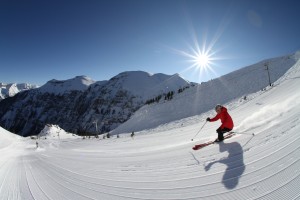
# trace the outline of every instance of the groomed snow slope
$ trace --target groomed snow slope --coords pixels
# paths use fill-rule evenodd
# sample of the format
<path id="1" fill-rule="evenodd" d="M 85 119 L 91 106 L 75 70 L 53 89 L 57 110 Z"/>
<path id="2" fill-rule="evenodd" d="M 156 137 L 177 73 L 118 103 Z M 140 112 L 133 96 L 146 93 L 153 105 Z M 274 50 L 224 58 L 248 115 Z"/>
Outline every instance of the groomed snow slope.
<path id="1" fill-rule="evenodd" d="M 175 199 L 281 199 L 291 200 L 300 198 L 300 148 L 300 61 L 273 86 L 266 91 L 248 95 L 250 100 L 242 102 L 238 101 L 228 103 L 229 111 L 237 126 L 237 130 L 244 130 L 250 133 L 254 132 L 257 135 L 238 135 L 219 144 L 212 145 L 198 151 L 191 150 L 193 145 L 216 137 L 215 129 L 219 126 L 219 122 L 207 124 L 195 140 L 191 143 L 191 138 L 195 135 L 208 115 L 213 115 L 211 111 L 202 115 L 170 123 L 159 127 L 155 130 L 144 131 L 133 139 L 128 135 L 121 135 L 121 138 L 113 138 L 105 140 L 93 139 L 87 139 L 39 140 L 39 149 L 35 149 L 35 140 L 25 139 L 21 142 L 17 139 L 12 146 L 0 147 L 0 199 L 49 199 L 53 200 L 64 199 L 74 200 L 89 199 L 113 200 L 126 199 L 159 199 L 164 200 Z M 0 129 L 0 136 L 2 140 L 4 130 Z"/>

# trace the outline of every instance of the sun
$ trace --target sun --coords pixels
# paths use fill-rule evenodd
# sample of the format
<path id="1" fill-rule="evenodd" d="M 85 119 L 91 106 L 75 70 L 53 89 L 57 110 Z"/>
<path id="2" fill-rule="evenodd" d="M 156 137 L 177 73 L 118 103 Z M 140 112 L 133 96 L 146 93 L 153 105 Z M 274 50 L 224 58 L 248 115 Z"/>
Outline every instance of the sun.
<path id="1" fill-rule="evenodd" d="M 204 68 L 208 67 L 210 63 L 211 58 L 210 57 L 208 54 L 202 53 L 198 53 L 194 56 L 195 58 L 195 60 L 194 61 L 197 67 Z"/>
<path id="2" fill-rule="evenodd" d="M 184 73 L 193 78 L 198 82 L 203 82 L 219 76 L 217 70 L 216 72 L 215 67 L 219 67 L 217 62 L 224 59 L 226 57 L 218 55 L 222 49 L 215 49 L 215 45 L 219 37 L 213 39 L 209 43 L 204 36 L 203 41 L 204 42 L 200 43 L 195 33 L 193 39 L 193 43 L 187 44 L 187 48 L 185 50 L 181 50 L 173 48 L 170 49 L 177 54 L 185 57 L 184 63 L 188 64 L 180 73 Z"/>
<path id="3" fill-rule="evenodd" d="M 179 73 L 186 73 L 191 70 L 193 71 L 192 76 L 196 77 L 196 78 L 198 82 L 202 82 L 205 80 L 211 79 L 211 77 L 217 77 L 218 75 L 214 69 L 214 66 L 216 66 L 216 61 L 220 59 L 220 58 L 216 56 L 217 51 L 213 51 L 212 47 L 213 45 L 206 46 L 206 41 L 201 47 L 198 42 L 195 42 L 192 47 L 189 44 L 189 50 L 186 51 L 173 49 L 177 53 L 187 58 L 185 61 L 191 64 L 181 72 Z"/>

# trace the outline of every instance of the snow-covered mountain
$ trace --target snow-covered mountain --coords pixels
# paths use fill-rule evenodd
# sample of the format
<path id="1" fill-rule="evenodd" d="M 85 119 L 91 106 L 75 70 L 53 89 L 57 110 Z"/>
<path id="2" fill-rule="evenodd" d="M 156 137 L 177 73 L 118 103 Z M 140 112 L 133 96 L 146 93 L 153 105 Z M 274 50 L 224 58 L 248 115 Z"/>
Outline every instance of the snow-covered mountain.
<path id="1" fill-rule="evenodd" d="M 43 86 L 35 90 L 22 93 L 12 98 L 5 99 L 0 105 L 0 124 L 12 131 L 24 136 L 39 133 L 46 124 L 57 124 L 68 132 L 74 132 L 80 134 L 88 132 L 99 133 L 110 131 L 127 120 L 137 110 L 144 105 L 146 100 L 173 90 L 186 87 L 192 84 L 182 78 L 178 74 L 170 75 L 156 74 L 152 75 L 145 72 L 137 71 L 125 72 L 118 75 L 107 81 L 102 81 L 96 82 L 85 76 L 80 76 L 64 81 L 51 80 Z"/>
<path id="2" fill-rule="evenodd" d="M 164 74 L 151 74 L 146 72 L 140 71 L 134 71 L 132 72 L 125 72 L 121 73 L 113 78 L 114 82 L 112 82 L 112 88 L 116 85 L 123 88 L 124 90 L 131 91 L 134 96 L 140 96 L 144 100 L 146 100 L 157 95 L 169 92 L 170 91 L 174 91 L 184 86 L 188 86 L 189 82 L 185 80 L 177 74 L 171 76 Z"/>
<path id="3" fill-rule="evenodd" d="M 26 83 L 9 83 L 11 84 L 0 83 L 0 101 L 5 98 L 7 97 L 11 97 L 22 91 L 38 88 L 38 87 L 39 86 Z"/>
<path id="4" fill-rule="evenodd" d="M 207 123 L 202 130 L 198 132 L 204 123 L 206 118 L 216 113 L 211 109 L 205 113 L 164 124 L 151 130 L 147 129 L 137 133 L 133 139 L 127 134 L 122 134 L 118 139 L 115 135 L 109 139 L 60 139 L 56 137 L 61 130 L 56 126 L 46 126 L 43 133 L 51 136 L 46 139 L 32 140 L 25 138 L 17 137 L 0 127 L 0 151 L 1 155 L 0 164 L 0 199 L 26 200 L 43 199 L 75 199 L 86 200 L 90 199 L 131 200 L 141 199 L 164 200 L 221 200 L 259 199 L 268 200 L 297 200 L 300 196 L 299 186 L 300 182 L 300 100 L 300 63 L 299 54 L 289 58 L 299 60 L 292 66 L 275 82 L 273 87 L 267 87 L 254 93 L 243 93 L 242 98 L 237 98 L 225 104 L 234 121 L 236 126 L 234 130 L 240 133 L 221 143 L 214 144 L 197 151 L 192 150 L 193 145 L 213 140 L 218 136 L 215 132 L 221 122 Z M 194 89 L 190 88 L 174 97 L 174 99 Z M 258 80 L 253 75 L 251 83 Z M 183 114 L 186 107 L 182 105 Z M 150 121 L 152 115 L 148 115 Z"/>
<path id="5" fill-rule="evenodd" d="M 77 76 L 77 77 L 67 80 L 56 80 L 54 79 L 49 81 L 44 85 L 37 90 L 40 92 L 45 93 L 49 93 L 57 95 L 62 95 L 69 92 L 76 91 L 84 91 L 92 84 L 96 82 L 90 78 L 86 76 Z"/>

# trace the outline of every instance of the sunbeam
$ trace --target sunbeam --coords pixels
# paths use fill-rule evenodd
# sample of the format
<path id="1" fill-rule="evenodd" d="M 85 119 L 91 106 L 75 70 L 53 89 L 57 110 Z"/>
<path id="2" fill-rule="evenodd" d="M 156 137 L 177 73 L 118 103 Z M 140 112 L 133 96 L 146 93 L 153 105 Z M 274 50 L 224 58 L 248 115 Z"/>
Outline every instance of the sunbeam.
<path id="1" fill-rule="evenodd" d="M 200 47 L 200 46 L 197 40 L 194 40 L 194 42 L 193 46 L 190 46 L 189 51 L 175 50 L 177 53 L 187 58 L 187 62 L 191 64 L 184 70 L 181 73 L 191 70 L 193 70 L 193 73 L 197 74 L 199 82 L 203 81 L 204 77 L 205 74 L 209 74 L 211 73 L 217 77 L 218 76 L 216 72 L 215 72 L 213 68 L 216 64 L 217 63 L 213 62 L 219 59 L 214 55 L 217 53 L 210 48 L 208 50 L 206 46 L 205 47 L 206 42 L 204 42 L 204 45 Z"/>

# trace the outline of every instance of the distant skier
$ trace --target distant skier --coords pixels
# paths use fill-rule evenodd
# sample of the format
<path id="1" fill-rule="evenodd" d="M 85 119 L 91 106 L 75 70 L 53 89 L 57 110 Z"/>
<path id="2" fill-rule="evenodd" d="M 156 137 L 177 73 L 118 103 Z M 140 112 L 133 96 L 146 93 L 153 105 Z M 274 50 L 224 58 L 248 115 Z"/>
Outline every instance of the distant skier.
<path id="1" fill-rule="evenodd" d="M 36 148 L 38 148 L 38 141 L 36 141 Z"/>
<path id="2" fill-rule="evenodd" d="M 134 132 L 131 133 L 131 137 L 133 140 L 135 135 Z"/>
<path id="3" fill-rule="evenodd" d="M 207 120 L 207 121 L 212 122 L 216 121 L 220 119 L 222 124 L 221 125 L 216 131 L 218 134 L 218 139 L 215 140 L 215 142 L 220 142 L 224 140 L 224 138 L 223 134 L 232 130 L 234 126 L 233 121 L 231 117 L 228 113 L 226 108 L 221 105 L 217 105 L 215 108 L 215 110 L 217 113 L 217 115 L 213 118 L 212 119 L 208 117 Z"/>

